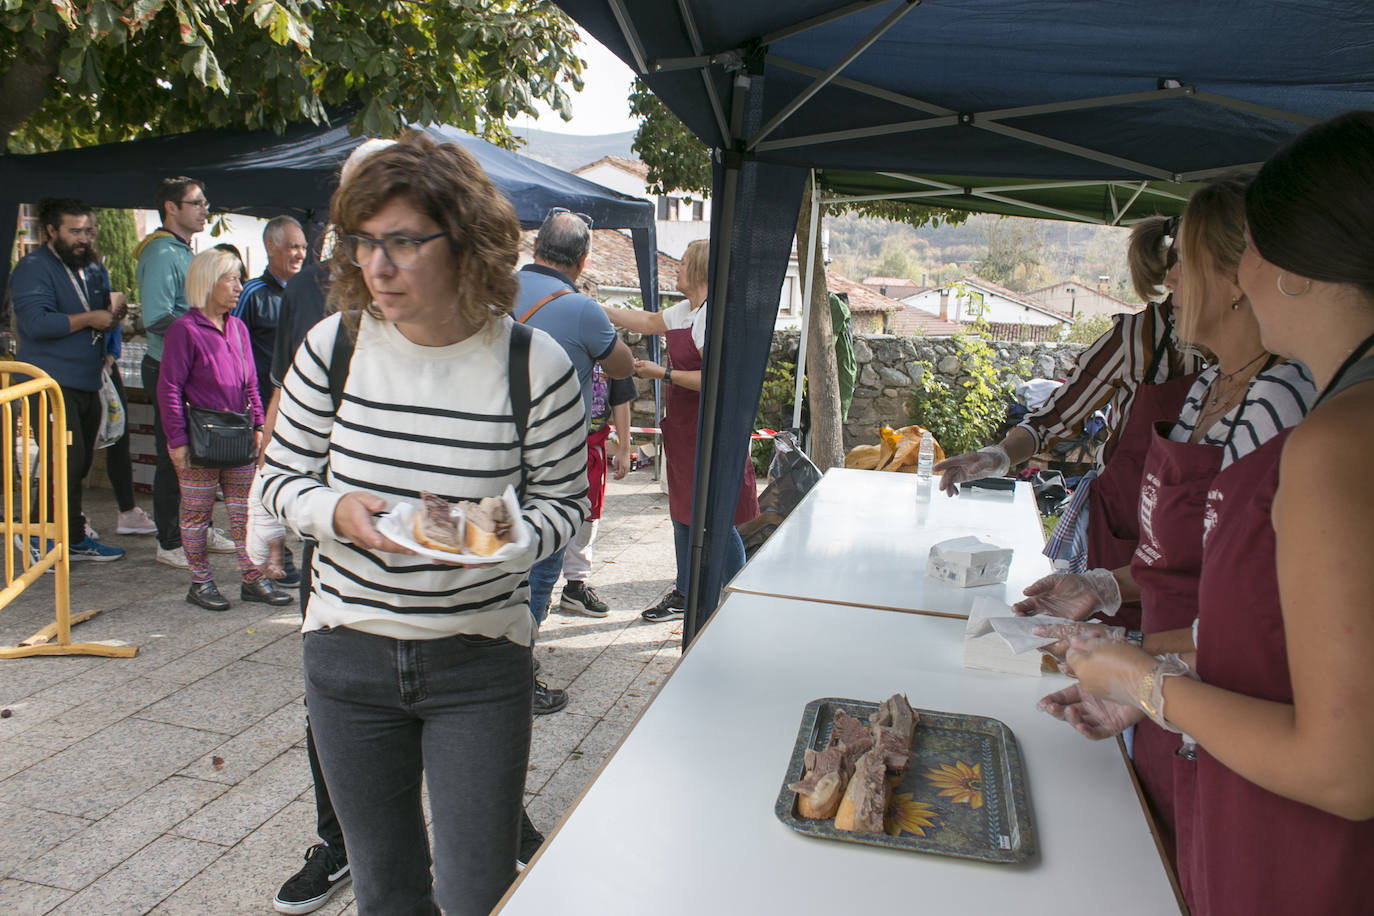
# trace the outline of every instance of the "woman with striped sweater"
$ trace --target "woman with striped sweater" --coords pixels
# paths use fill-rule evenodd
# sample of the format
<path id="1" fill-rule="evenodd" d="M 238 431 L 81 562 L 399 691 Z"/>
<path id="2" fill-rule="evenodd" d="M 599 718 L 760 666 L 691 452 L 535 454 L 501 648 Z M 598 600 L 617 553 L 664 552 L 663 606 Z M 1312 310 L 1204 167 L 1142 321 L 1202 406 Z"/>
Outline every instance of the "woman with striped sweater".
<path id="1" fill-rule="evenodd" d="M 518 224 L 511 208 L 466 151 L 415 134 L 365 160 L 335 193 L 331 216 L 339 234 L 329 300 L 342 312 L 311 329 L 283 385 L 279 415 L 264 467 L 263 503 L 267 510 L 319 544 L 303 631 L 307 701 L 319 754 L 344 833 L 360 913 L 487 913 L 513 879 L 530 734 L 532 620 L 528 608 L 528 567 L 568 542 L 587 512 L 583 407 L 577 376 L 561 346 L 537 330 L 528 344 L 528 410 L 522 439 L 511 395 L 510 348 Z M 454 501 L 498 495 L 509 485 L 519 487 L 529 549 L 497 566 L 462 567 L 411 554 L 378 532 L 374 515 L 426 491 Z M 329 372 L 338 333 L 357 335 L 337 410 Z M 431 881 L 420 790 L 422 774 L 431 798 L 435 881 Z"/>

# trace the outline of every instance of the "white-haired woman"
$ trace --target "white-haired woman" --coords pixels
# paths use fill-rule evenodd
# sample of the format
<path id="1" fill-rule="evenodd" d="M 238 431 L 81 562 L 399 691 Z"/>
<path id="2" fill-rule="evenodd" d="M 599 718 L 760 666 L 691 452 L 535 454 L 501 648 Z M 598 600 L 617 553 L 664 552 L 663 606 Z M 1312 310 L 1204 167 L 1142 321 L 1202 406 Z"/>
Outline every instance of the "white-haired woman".
<path id="1" fill-rule="evenodd" d="M 243 323 L 229 314 L 242 290 L 241 261 L 231 252 L 215 247 L 194 257 L 186 272 L 186 294 L 192 308 L 167 329 L 157 392 L 158 403 L 181 493 L 180 527 L 192 581 L 186 600 L 210 611 L 224 611 L 231 605 L 215 586 L 206 545 L 217 487 L 222 489 L 242 578 L 241 599 L 283 606 L 293 600 L 262 575 L 245 550 L 247 496 L 256 469 L 252 458 L 238 467 L 202 467 L 193 463 L 188 442 L 187 405 L 215 410 L 249 413 L 254 431 L 254 458 L 262 445 L 263 408 L 259 397 L 248 332 Z"/>

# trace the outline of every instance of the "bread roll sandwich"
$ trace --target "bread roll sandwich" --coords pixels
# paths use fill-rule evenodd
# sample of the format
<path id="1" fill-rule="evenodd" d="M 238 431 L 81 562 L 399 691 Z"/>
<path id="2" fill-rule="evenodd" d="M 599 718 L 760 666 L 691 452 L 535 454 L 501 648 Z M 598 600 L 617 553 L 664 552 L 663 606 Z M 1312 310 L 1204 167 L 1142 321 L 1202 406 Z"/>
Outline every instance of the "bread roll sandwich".
<path id="1" fill-rule="evenodd" d="M 487 497 L 477 502 L 461 501 L 455 506 L 437 495 L 421 492 L 421 508 L 414 514 L 413 531 L 416 542 L 427 548 L 450 553 L 489 556 L 511 540 L 512 522 L 505 502 L 500 497 Z"/>
<path id="2" fill-rule="evenodd" d="M 416 542 L 427 548 L 452 553 L 463 553 L 463 544 L 459 534 L 459 517 L 454 513 L 452 505 L 442 498 L 426 492 L 422 492 L 420 509 L 413 514 L 413 532 Z"/>
<path id="3" fill-rule="evenodd" d="M 505 503 L 500 497 L 488 497 L 476 502 L 463 502 L 459 504 L 464 517 L 464 541 L 467 552 L 478 556 L 490 556 L 511 540 L 513 521 Z"/>

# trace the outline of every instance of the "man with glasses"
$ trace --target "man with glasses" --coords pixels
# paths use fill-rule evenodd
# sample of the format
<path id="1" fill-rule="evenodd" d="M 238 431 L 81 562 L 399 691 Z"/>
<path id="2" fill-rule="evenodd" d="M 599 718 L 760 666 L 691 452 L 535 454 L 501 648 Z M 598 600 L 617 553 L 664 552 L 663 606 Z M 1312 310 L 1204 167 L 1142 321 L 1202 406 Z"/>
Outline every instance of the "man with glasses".
<path id="1" fill-rule="evenodd" d="M 592 219 L 586 215 L 555 207 L 546 217 L 535 240 L 534 259 L 518 272 L 519 288 L 512 316 L 551 335 L 566 351 L 577 371 L 587 414 L 592 417 L 593 366 L 599 363 L 610 379 L 624 379 L 633 374 L 633 357 L 627 345 L 621 341 L 597 302 L 577 291 L 576 282 L 583 273 L 590 252 Z M 534 565 L 530 572 L 530 608 L 538 625 L 546 616 L 553 586 L 562 572 L 565 550 L 561 550 Z M 584 581 L 567 586 L 562 604 L 570 607 L 575 601 L 578 610 L 591 616 L 606 616 L 609 610 Z M 566 691 L 551 688 L 536 679 L 534 703 L 535 714 L 550 714 L 563 708 L 567 702 Z"/>
<path id="2" fill-rule="evenodd" d="M 124 314 L 123 294 L 111 294 L 107 271 L 97 262 L 94 245 L 96 232 L 93 210 L 77 199 L 43 200 L 38 214 L 48 243 L 18 261 L 9 282 L 22 359 L 35 365 L 54 378 L 61 389 L 69 438 L 67 457 L 68 556 L 73 561 L 111 561 L 123 558 L 125 551 L 99 543 L 86 535 L 82 504 L 82 484 L 93 460 L 96 436 L 104 410 L 100 394 L 105 356 L 105 333 L 116 327 Z M 51 488 L 48 497 L 54 501 L 57 489 Z M 39 548 L 36 537 L 29 546 Z"/>
<path id="3" fill-rule="evenodd" d="M 164 334 L 174 320 L 188 311 L 185 289 L 185 272 L 192 258 L 191 237 L 204 230 L 210 206 L 202 183 L 189 177 L 164 178 L 157 191 L 155 201 L 162 225 L 142 241 L 135 250 L 137 261 L 136 275 L 141 299 L 142 319 L 148 337 L 147 350 L 140 370 L 144 389 L 155 406 Z M 154 408 L 154 426 L 157 457 L 153 487 L 153 515 L 157 530 L 156 561 L 178 568 L 190 568 L 182 548 L 179 523 L 180 493 L 175 471 L 171 463 L 161 418 Z M 235 552 L 234 543 L 213 527 L 206 543 L 212 552 Z"/>
<path id="4" fill-rule="evenodd" d="M 268 220 L 262 236 L 268 263 L 262 274 L 244 284 L 232 315 L 243 321 L 249 331 L 261 402 L 266 410 L 275 391 L 271 375 L 279 321 L 287 283 L 302 269 L 307 253 L 306 237 L 300 223 L 292 217 L 283 215 Z M 284 549 L 282 575 L 272 580 L 280 587 L 294 589 L 300 586 L 302 579 L 289 549 Z"/>

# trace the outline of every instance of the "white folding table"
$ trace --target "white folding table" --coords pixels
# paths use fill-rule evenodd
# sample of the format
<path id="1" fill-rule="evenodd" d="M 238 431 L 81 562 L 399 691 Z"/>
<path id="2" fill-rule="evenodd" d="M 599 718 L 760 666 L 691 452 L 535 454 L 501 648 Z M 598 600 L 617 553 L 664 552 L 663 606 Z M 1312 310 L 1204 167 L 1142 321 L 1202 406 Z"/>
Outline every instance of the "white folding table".
<path id="1" fill-rule="evenodd" d="M 644 713 L 504 900 L 502 914 L 693 915 L 712 914 L 816 914 L 884 912 L 1063 914 L 1078 900 L 1090 911 L 1157 916 L 1179 908 L 1117 742 L 1090 742 L 1034 707 L 1039 697 L 1068 683 L 1058 675 L 1032 679 L 961 668 L 962 624 L 960 620 L 735 592 L 729 595 Z M 807 702 L 829 696 L 879 701 L 903 691 L 915 707 L 994 717 L 1009 726 L 1019 743 L 1027 775 L 1039 854 L 1023 864 L 999 865 L 804 837 L 778 820 L 773 810 Z"/>
<path id="2" fill-rule="evenodd" d="M 935 486 L 919 486 L 915 475 L 843 469 L 831 469 L 728 585 L 726 590 L 945 616 L 967 617 L 974 599 L 983 594 L 1011 604 L 1021 599 L 1024 587 L 1052 571 L 1043 553 L 1044 537 L 1030 484 L 1017 483 L 1014 492 L 963 488 L 957 497 L 948 497 Z M 975 534 L 1015 552 L 1008 578 L 1003 584 L 964 589 L 925 575 L 929 548 L 939 541 Z"/>

